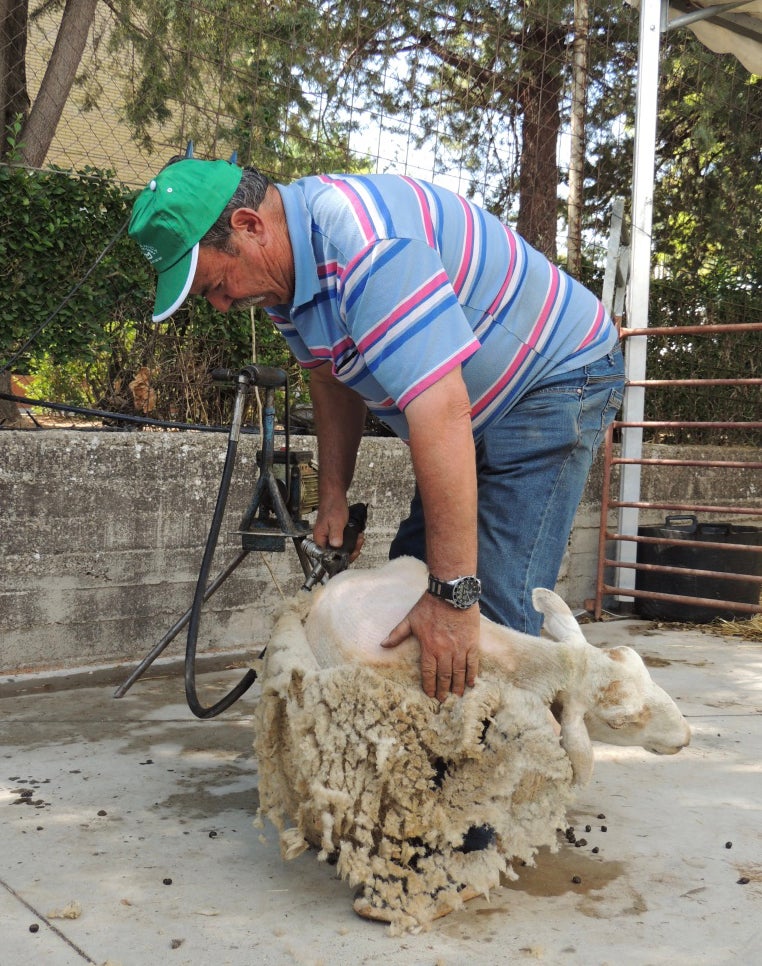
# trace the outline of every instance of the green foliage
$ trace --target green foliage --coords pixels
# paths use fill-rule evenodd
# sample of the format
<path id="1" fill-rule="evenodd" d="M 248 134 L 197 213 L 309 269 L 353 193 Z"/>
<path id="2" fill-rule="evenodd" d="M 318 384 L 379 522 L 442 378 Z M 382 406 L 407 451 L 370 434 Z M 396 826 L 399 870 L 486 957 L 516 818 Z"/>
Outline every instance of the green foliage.
<path id="1" fill-rule="evenodd" d="M 134 52 L 126 82 L 124 112 L 137 142 L 147 145 L 158 121 L 167 140 L 194 140 L 205 156 L 238 154 L 281 181 L 323 170 L 364 170 L 370 166 L 349 155 L 349 136 L 378 116 L 412 148 L 436 144 L 438 171 L 463 173 L 493 212 L 512 219 L 517 213 L 528 92 L 552 102 L 563 123 L 570 80 L 568 49 L 573 29 L 572 0 L 528 0 L 511 6 L 497 0 L 431 0 L 423 5 L 371 0 L 282 0 L 113 0 L 118 23 L 107 43 Z M 762 81 L 744 71 L 733 57 L 711 54 L 686 32 L 666 35 L 662 63 L 653 236 L 658 278 L 652 287 L 651 324 L 759 321 L 762 286 L 762 184 L 759 167 L 762 138 Z M 248 312 L 221 316 L 204 304 L 189 304 L 165 327 L 150 322 L 153 274 L 132 242 L 123 236 L 64 309 L 43 330 L 21 363 L 57 392 L 78 393 L 84 378 L 91 401 L 129 405 L 129 384 L 141 366 L 150 370 L 158 414 L 201 421 L 214 411 L 206 373 L 215 366 L 236 367 L 251 358 L 251 320 Z M 132 196 L 105 172 L 32 172 L 0 167 L 0 363 L 46 320 L 127 219 Z M 591 0 L 585 211 L 586 238 L 605 238 L 612 198 L 630 193 L 638 13 Z M 725 339 L 652 340 L 649 375 L 670 378 L 694 372 L 758 373 L 758 334 L 741 334 Z M 687 389 L 665 392 L 651 416 L 680 419 L 718 411 L 719 393 Z M 283 343 L 261 312 L 256 323 L 259 360 L 294 369 Z M 759 414 L 757 388 L 733 392 L 733 411 Z M 87 104 L 100 97 L 97 75 L 81 77 Z M 554 204 L 556 185 L 544 167 L 530 188 L 549 187 Z M 599 265 L 587 257 L 583 276 L 597 290 Z M 6 140 L 11 153 L 18 149 L 19 126 L 10 126 Z M 67 385 L 59 380 L 66 365 L 71 365 Z M 534 126 L 555 122 L 550 113 Z"/>
<path id="2" fill-rule="evenodd" d="M 138 144 L 151 148 L 151 130 L 160 125 L 166 138 L 183 143 L 193 139 L 205 156 L 228 156 L 235 149 L 242 164 L 252 163 L 274 178 L 284 180 L 323 170 L 360 170 L 364 165 L 349 153 L 346 126 L 327 118 L 323 93 L 332 69 L 337 70 L 332 44 L 326 33 L 324 13 L 319 4 L 295 0 L 275 4 L 267 0 L 201 0 L 193 5 L 181 0 L 115 0 L 122 14 L 109 42 L 114 51 L 131 44 L 140 69 L 125 79 L 123 112 Z M 88 84 L 94 101 L 99 97 L 94 78 Z"/>
<path id="3" fill-rule="evenodd" d="M 0 356 L 5 359 L 51 316 L 77 280 L 83 277 L 107 242 L 126 221 L 129 197 L 106 173 L 88 169 L 73 177 L 55 168 L 45 172 L 29 171 L 19 167 L 0 166 L 0 263 L 4 283 L 0 287 Z M 124 237 L 36 339 L 34 352 L 55 351 L 56 362 L 92 359 L 108 345 L 110 323 L 122 316 L 124 300 L 134 301 L 137 283 L 146 289 L 147 271 L 140 272 L 138 258 Z"/>
<path id="4" fill-rule="evenodd" d="M 0 365 L 15 355 L 30 338 L 32 343 L 14 363 L 14 370 L 35 375 L 34 390 L 52 401 L 134 412 L 136 404 L 128 386 L 141 368 L 147 369 L 155 397 L 150 416 L 200 422 L 221 418 L 219 395 L 208 375 L 214 367 L 236 368 L 252 360 L 251 318 L 247 311 L 221 315 L 203 301 L 190 301 L 166 325 L 158 326 L 151 321 L 155 274 L 125 231 L 134 195 L 114 181 L 109 173 L 88 169 L 74 175 L 57 169 L 41 172 L 0 165 Z M 294 381 L 300 381 L 284 341 L 278 337 L 266 316 L 259 312 L 256 323 L 259 362 L 292 369 Z M 93 270 L 96 260 L 118 234 L 115 243 Z"/>
<path id="5" fill-rule="evenodd" d="M 658 279 L 652 283 L 650 312 L 652 329 L 667 326 L 716 326 L 752 323 L 762 324 L 762 264 L 757 265 L 757 283 L 741 285 L 735 273 L 721 271 L 682 278 L 679 285 L 672 279 Z M 762 360 L 759 331 L 730 331 L 717 333 L 653 336 L 649 337 L 647 365 L 648 378 L 665 380 L 762 379 Z M 672 386 L 650 389 L 646 394 L 645 419 L 650 420 L 739 422 L 762 421 L 762 396 L 759 385 L 727 386 L 705 384 L 701 386 Z M 688 443 L 727 443 L 733 445 L 762 445 L 762 432 L 743 427 L 720 431 L 676 428 L 665 434 L 660 430 L 651 437 L 667 442 Z"/>
<path id="6" fill-rule="evenodd" d="M 734 57 L 719 58 L 692 38 L 683 36 L 666 44 L 663 61 L 663 90 L 659 126 L 657 190 L 654 201 L 654 230 L 660 267 L 671 275 L 689 278 L 696 274 L 709 274 L 727 283 L 732 276 L 741 288 L 753 279 L 760 280 L 759 269 L 762 264 L 762 181 L 759 177 L 762 139 L 762 78 L 750 75 Z"/>

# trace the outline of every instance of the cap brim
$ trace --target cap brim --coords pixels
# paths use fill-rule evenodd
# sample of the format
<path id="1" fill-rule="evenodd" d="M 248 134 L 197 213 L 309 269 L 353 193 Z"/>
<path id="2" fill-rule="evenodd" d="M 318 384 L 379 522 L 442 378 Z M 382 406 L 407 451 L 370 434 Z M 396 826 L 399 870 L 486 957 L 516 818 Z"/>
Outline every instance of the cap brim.
<path id="1" fill-rule="evenodd" d="M 187 298 L 195 276 L 198 258 L 199 244 L 197 243 L 190 251 L 169 268 L 158 274 L 154 311 L 152 318 L 154 322 L 160 322 L 168 318 L 176 312 Z"/>

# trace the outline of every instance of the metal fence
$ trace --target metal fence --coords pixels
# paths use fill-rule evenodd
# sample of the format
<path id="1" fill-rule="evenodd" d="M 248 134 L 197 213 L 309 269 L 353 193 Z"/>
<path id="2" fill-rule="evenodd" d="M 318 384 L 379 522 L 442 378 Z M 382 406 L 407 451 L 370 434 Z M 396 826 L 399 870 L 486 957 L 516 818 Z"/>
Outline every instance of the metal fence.
<path id="1" fill-rule="evenodd" d="M 11 127 L 30 107 L 48 110 L 63 88 L 46 83 L 54 64 L 67 63 L 75 76 L 40 167 L 60 167 L 62 177 L 89 167 L 112 172 L 110 178 L 132 189 L 143 185 L 158 168 L 193 140 L 197 157 L 237 156 L 280 181 L 323 170 L 392 171 L 433 180 L 469 194 L 514 224 L 528 239 L 600 292 L 614 198 L 630 192 L 639 13 L 628 4 L 554 0 L 521 3 L 424 0 L 246 0 L 69 0 L 57 2 L 6 3 L 0 29 L 0 119 L 23 140 L 24 129 Z M 686 30 L 668 40 L 662 66 L 653 238 L 656 272 L 650 324 L 689 325 L 762 322 L 762 250 L 760 243 L 759 145 L 762 138 L 762 85 L 729 55 L 713 55 Z M 703 350 L 697 340 L 680 336 L 653 351 L 649 373 L 674 380 L 711 375 L 759 377 L 761 364 L 752 339 Z M 673 413 L 648 412 L 649 420 L 686 416 L 703 392 L 703 409 L 714 406 L 712 391 L 681 384 L 667 398 Z M 738 387 L 730 419 L 759 412 L 759 396 L 754 384 Z M 24 88 L 11 83 L 23 38 Z M 125 385 L 152 360 L 135 358 L 121 381 Z M 28 9 L 27 21 L 9 15 Z M 15 162 L 6 138 L 5 160 Z"/>

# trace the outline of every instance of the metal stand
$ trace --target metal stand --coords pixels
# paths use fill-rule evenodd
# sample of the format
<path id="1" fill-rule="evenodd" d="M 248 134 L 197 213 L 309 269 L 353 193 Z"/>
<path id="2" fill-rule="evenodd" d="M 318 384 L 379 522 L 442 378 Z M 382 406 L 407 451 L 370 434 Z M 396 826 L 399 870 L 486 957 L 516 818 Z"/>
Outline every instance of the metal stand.
<path id="1" fill-rule="evenodd" d="M 257 673 L 250 668 L 236 687 L 211 707 L 204 707 L 198 700 L 195 681 L 195 653 L 202 606 L 237 568 L 252 550 L 283 551 L 288 537 L 293 541 L 306 579 L 304 587 L 308 589 L 346 567 L 360 531 L 364 529 L 367 508 L 363 503 L 352 507 L 342 549 L 317 547 L 308 536 L 310 528 L 305 520 L 295 519 L 300 506 L 299 486 L 294 487 L 287 424 L 285 455 L 285 483 L 273 473 L 275 416 L 274 397 L 276 388 L 287 387 L 287 375 L 282 369 L 251 365 L 239 371 L 217 370 L 212 374 L 216 382 L 237 382 L 237 391 L 226 458 L 214 513 L 195 590 L 193 604 L 146 656 L 114 694 L 114 698 L 121 698 L 183 629 L 188 627 L 185 667 L 186 698 L 193 713 L 200 718 L 214 717 L 233 703 L 253 684 Z M 242 518 L 238 532 L 242 541 L 242 550 L 211 582 L 209 577 L 227 500 L 248 395 L 256 385 L 265 388 L 262 447 L 259 457 L 259 473 L 251 500 Z"/>

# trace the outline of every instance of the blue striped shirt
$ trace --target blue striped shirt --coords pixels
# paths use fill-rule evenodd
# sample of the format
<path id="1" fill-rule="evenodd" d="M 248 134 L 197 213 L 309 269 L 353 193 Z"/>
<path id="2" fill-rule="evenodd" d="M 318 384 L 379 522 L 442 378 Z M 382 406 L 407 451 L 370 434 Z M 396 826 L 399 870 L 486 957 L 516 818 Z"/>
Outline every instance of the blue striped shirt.
<path id="1" fill-rule="evenodd" d="M 354 176 L 312 176 L 278 188 L 284 204 L 295 264 L 294 303 L 267 310 L 299 362 L 308 367 L 330 361 L 334 375 L 365 399 L 370 410 L 405 440 L 409 436 L 404 410 L 411 400 L 453 368 L 460 364 L 472 407 L 472 423 L 476 436 L 507 411 L 541 379 L 589 364 L 607 354 L 619 338 L 599 299 L 568 276 L 496 218 L 459 195 L 425 182 L 398 175 Z"/>

